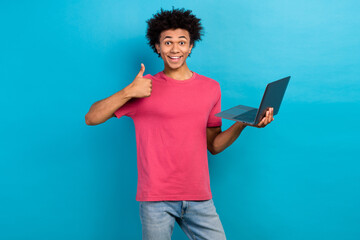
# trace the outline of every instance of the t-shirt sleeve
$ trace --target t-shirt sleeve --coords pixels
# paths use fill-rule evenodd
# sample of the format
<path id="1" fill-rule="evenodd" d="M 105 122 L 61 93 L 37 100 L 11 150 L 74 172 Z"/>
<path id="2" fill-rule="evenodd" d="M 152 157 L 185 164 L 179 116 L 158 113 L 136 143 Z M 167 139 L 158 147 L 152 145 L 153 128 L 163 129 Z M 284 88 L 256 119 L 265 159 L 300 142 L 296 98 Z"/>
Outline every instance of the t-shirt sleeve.
<path id="1" fill-rule="evenodd" d="M 208 120 L 207 127 L 217 127 L 222 125 L 222 119 L 219 117 L 217 117 L 214 115 L 220 112 L 221 112 L 221 95 L 220 84 L 217 91 L 218 94 L 214 95 L 218 97 L 218 98 L 215 105 L 214 106 L 211 111 Z"/>
<path id="2" fill-rule="evenodd" d="M 122 106 L 115 111 L 114 113 L 117 118 L 119 118 L 123 116 L 133 117 L 136 113 L 137 109 L 137 102 L 138 98 L 132 98 Z"/>

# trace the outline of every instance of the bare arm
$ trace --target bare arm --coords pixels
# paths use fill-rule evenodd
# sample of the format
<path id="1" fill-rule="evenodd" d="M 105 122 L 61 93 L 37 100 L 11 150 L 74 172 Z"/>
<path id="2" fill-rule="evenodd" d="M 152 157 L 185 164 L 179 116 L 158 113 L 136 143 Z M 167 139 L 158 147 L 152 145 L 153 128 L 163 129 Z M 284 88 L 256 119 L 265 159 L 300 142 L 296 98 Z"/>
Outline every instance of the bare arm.
<path id="1" fill-rule="evenodd" d="M 89 111 L 85 116 L 85 121 L 87 125 L 97 125 L 102 123 L 115 116 L 114 112 L 132 98 L 131 96 L 131 92 L 130 85 L 116 93 L 102 100 L 96 102 L 91 106 Z"/>
<path id="2" fill-rule="evenodd" d="M 115 116 L 115 111 L 122 106 L 128 101 L 132 98 L 139 98 L 148 97 L 151 95 L 152 87 L 152 80 L 142 77 L 145 70 L 145 66 L 141 63 L 141 68 L 138 74 L 135 78 L 133 82 L 123 89 L 108 97 L 102 100 L 95 102 L 90 108 L 89 112 L 85 116 L 85 121 L 87 125 L 97 125 L 102 123 Z"/>
<path id="3" fill-rule="evenodd" d="M 207 130 L 207 147 L 211 154 L 215 155 L 221 152 L 231 145 L 239 136 L 240 134 L 246 126 L 246 125 L 240 122 L 235 122 L 230 128 L 223 132 L 222 133 L 221 127 L 208 127 Z"/>
<path id="4" fill-rule="evenodd" d="M 248 124 L 240 122 L 235 122 L 230 128 L 223 132 L 222 133 L 221 127 L 207 127 L 207 147 L 211 154 L 215 155 L 221 152 L 231 145 L 239 136 L 244 129 Z M 260 128 L 264 127 L 274 120 L 273 115 L 273 108 L 271 108 L 266 111 L 265 117 L 254 127 Z"/>

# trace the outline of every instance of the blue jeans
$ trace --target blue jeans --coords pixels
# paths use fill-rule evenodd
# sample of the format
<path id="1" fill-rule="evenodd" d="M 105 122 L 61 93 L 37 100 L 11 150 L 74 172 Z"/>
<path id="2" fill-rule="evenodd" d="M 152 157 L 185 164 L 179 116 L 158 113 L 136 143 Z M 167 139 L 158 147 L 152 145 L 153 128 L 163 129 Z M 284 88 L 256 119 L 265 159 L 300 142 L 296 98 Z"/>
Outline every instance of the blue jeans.
<path id="1" fill-rule="evenodd" d="M 225 233 L 212 199 L 209 200 L 197 201 L 140 201 L 139 205 L 141 224 L 142 222 L 142 234 L 143 240 L 170 240 L 172 235 L 175 221 L 175 219 L 189 239 L 193 240 L 197 239 L 216 240 L 222 240 L 226 239 Z"/>

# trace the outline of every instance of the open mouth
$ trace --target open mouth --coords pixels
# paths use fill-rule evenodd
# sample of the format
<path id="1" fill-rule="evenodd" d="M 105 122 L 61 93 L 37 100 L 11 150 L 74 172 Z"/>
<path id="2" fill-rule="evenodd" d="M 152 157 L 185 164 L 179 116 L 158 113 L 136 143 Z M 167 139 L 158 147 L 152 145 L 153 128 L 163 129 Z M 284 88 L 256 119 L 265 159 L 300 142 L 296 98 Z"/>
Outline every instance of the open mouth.
<path id="1" fill-rule="evenodd" d="M 178 62 L 182 56 L 168 56 L 172 62 Z"/>

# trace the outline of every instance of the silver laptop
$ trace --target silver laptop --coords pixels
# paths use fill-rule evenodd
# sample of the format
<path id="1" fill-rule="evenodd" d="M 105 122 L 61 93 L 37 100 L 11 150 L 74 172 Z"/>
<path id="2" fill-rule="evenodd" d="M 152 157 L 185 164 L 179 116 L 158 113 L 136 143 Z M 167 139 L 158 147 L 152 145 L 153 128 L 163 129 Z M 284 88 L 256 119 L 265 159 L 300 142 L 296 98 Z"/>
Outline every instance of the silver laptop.
<path id="1" fill-rule="evenodd" d="M 242 105 L 239 105 L 229 109 L 216 114 L 215 116 L 231 120 L 237 121 L 244 122 L 250 125 L 257 125 L 262 119 L 265 115 L 268 108 L 272 107 L 274 110 L 273 115 L 277 114 L 290 78 L 289 76 L 279 80 L 269 83 L 266 88 L 262 99 L 259 108 L 255 108 Z"/>

